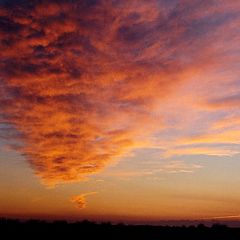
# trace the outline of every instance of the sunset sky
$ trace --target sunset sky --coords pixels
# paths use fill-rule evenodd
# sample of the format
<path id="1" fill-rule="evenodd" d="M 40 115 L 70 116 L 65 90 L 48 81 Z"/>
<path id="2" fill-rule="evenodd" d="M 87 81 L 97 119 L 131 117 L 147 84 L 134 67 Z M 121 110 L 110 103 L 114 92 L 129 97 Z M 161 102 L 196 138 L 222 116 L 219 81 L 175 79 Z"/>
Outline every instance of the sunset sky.
<path id="1" fill-rule="evenodd" d="M 42 0 L 0 0 L 0 216 L 20 217 L 80 219 L 120 221 L 140 221 L 212 219 L 223 219 L 240 220 L 240 0 Z"/>

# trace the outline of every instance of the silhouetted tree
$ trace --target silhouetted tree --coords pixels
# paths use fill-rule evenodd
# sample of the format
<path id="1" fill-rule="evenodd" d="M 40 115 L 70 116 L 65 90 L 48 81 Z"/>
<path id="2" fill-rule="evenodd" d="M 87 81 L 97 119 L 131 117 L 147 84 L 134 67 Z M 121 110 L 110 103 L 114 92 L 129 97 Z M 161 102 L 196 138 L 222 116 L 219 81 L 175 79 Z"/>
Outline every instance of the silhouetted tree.
<path id="1" fill-rule="evenodd" d="M 181 239 L 188 240 L 192 239 L 197 240 L 209 239 L 230 240 L 240 240 L 240 228 L 231 228 L 221 224 L 213 224 L 212 227 L 208 227 L 202 224 L 197 225 L 197 227 L 193 225 L 188 227 L 184 226 L 161 226 L 139 225 L 127 225 L 122 223 L 113 225 L 109 222 L 104 222 L 99 224 L 86 220 L 81 222 L 69 223 L 66 221 L 57 221 L 49 222 L 33 219 L 24 222 L 16 219 L 10 219 L 0 218 L 0 232 L 1 234 L 0 239 L 8 239 L 2 236 L 8 236 L 9 239 L 15 235 L 19 238 L 28 238 L 32 239 L 39 238 L 47 238 L 54 237 L 52 238 L 79 239 L 84 239 L 125 240 L 144 240 L 165 239 L 163 240 L 174 239 Z"/>

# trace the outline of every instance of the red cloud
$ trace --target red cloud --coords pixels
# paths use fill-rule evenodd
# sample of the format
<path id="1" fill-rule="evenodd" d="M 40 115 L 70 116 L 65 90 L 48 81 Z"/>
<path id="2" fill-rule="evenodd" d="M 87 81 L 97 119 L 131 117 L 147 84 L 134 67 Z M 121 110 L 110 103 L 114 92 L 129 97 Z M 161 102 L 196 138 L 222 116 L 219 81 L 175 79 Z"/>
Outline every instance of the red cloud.
<path id="1" fill-rule="evenodd" d="M 216 56 L 214 45 L 205 37 L 218 31 L 219 27 L 212 24 L 211 28 L 197 15 L 194 6 L 187 0 L 185 6 L 168 6 L 153 0 L 147 1 L 77 1 L 42 1 L 42 3 L 20 1 L 14 4 L 2 4 L 0 11 L 1 25 L 0 65 L 1 69 L 0 112 L 4 121 L 20 134 L 18 139 L 24 144 L 17 149 L 24 155 L 36 172 L 47 184 L 80 180 L 92 173 L 98 172 L 115 159 L 122 156 L 134 148 L 148 144 L 147 136 L 162 127 L 162 116 L 156 114 L 163 98 L 171 96 L 180 84 L 212 66 Z M 196 32 L 195 24 L 202 33 Z"/>

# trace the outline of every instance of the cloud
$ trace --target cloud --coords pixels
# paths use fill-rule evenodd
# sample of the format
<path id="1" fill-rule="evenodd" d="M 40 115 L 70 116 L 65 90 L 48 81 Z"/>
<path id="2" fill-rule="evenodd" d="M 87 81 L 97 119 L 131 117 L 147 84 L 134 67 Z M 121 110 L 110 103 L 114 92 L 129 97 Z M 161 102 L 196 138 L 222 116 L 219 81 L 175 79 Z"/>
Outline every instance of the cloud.
<path id="1" fill-rule="evenodd" d="M 52 185 L 63 182 L 79 181 L 105 168 L 108 164 L 121 158 L 134 149 L 143 147 L 152 147 L 153 143 L 152 138 L 158 137 L 163 146 L 165 139 L 158 132 L 168 129 L 171 116 L 168 101 L 180 107 L 175 113 L 178 119 L 184 120 L 188 110 L 196 107 L 196 97 L 180 105 L 182 97 L 190 94 L 191 90 L 186 94 L 184 86 L 192 85 L 209 90 L 207 94 L 203 92 L 199 93 L 199 98 L 211 99 L 214 86 L 219 74 L 215 74 L 211 83 L 205 80 L 209 73 L 223 68 L 225 61 L 232 62 L 237 58 L 232 52 L 238 45 L 238 36 L 236 32 L 238 3 L 234 1 L 223 1 L 219 3 L 212 1 L 187 1 L 170 4 L 164 1 L 153 0 L 147 1 L 86 1 L 34 1 L 28 2 L 19 0 L 0 3 L 0 65 L 1 71 L 0 94 L 0 113 L 2 121 L 11 127 L 13 133 L 8 136 L 9 141 L 17 141 L 21 144 L 15 148 L 24 156 L 45 184 Z M 182 127 L 183 121 L 175 126 L 175 135 Z M 181 135 L 192 135 L 190 126 Z M 217 135 L 211 142 L 217 140 Z"/>
<path id="2" fill-rule="evenodd" d="M 231 115 L 233 116 L 229 115 L 231 116 L 224 117 L 221 119 L 220 119 L 213 124 L 212 128 L 216 130 L 217 129 L 226 129 L 235 128 L 239 126 L 240 122 L 240 116 L 236 115 Z"/>
<path id="3" fill-rule="evenodd" d="M 240 94 L 238 94 L 236 95 L 228 96 L 220 98 L 221 99 L 216 99 L 209 102 L 208 105 L 215 108 L 219 107 L 220 108 L 229 108 L 233 107 L 238 108 L 240 103 Z"/>
<path id="4" fill-rule="evenodd" d="M 189 155 L 199 155 L 218 156 L 232 156 L 240 153 L 239 146 L 240 145 L 237 145 L 233 146 L 229 144 L 229 141 L 226 145 L 218 143 L 221 142 L 215 139 L 213 142 L 217 144 L 216 145 L 212 144 L 206 144 L 206 139 L 205 139 L 200 142 L 200 144 L 193 144 L 195 143 L 184 145 L 178 145 L 174 148 L 170 149 L 169 150 L 165 152 L 165 156 L 168 157 L 176 156 Z M 197 141 L 200 141 L 200 138 L 198 138 Z"/>
<path id="5" fill-rule="evenodd" d="M 86 197 L 92 195 L 96 194 L 98 192 L 90 192 L 88 193 L 82 194 L 71 197 L 70 200 L 73 204 L 74 203 L 77 208 L 82 209 L 86 207 Z"/>
<path id="6" fill-rule="evenodd" d="M 170 174 L 181 173 L 192 173 L 199 169 L 200 169 L 204 166 L 198 165 L 200 164 L 187 163 L 181 160 L 172 160 L 166 161 L 156 162 L 154 163 L 154 167 L 152 170 L 151 164 L 148 164 L 144 169 L 141 165 L 141 168 L 137 168 L 140 166 L 135 166 L 135 170 L 124 169 L 120 170 L 117 168 L 112 168 L 107 171 L 104 172 L 104 176 L 116 177 L 119 178 L 126 179 L 140 177 L 153 177 L 159 174 L 160 173 Z"/>
<path id="7" fill-rule="evenodd" d="M 229 219 L 240 219 L 240 215 L 227 215 L 225 216 L 220 216 L 208 218 L 202 218 L 202 220 L 212 220 L 210 219 L 214 220 L 215 218 L 215 220 L 220 219 L 220 220 Z"/>
<path id="8" fill-rule="evenodd" d="M 190 173 L 197 169 L 202 168 L 202 166 L 197 164 L 187 164 L 183 161 L 172 161 L 170 162 L 164 166 L 163 167 L 160 171 L 164 171 L 168 173 Z"/>

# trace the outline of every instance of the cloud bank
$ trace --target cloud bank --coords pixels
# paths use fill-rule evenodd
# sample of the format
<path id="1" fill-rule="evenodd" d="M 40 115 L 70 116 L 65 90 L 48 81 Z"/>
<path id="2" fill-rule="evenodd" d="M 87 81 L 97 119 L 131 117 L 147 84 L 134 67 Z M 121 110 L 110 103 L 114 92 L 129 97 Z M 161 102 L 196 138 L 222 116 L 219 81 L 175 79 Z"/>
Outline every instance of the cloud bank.
<path id="1" fill-rule="evenodd" d="M 166 150 L 165 156 L 180 154 L 180 149 L 168 149 L 178 147 L 183 137 L 185 145 L 203 142 L 218 142 L 219 138 L 225 137 L 224 133 L 213 134 L 209 124 L 207 134 L 200 129 L 197 135 L 193 133 L 194 125 L 184 126 L 186 118 L 197 124 L 202 111 L 221 111 L 226 113 L 226 107 L 233 105 L 238 109 L 239 96 L 238 87 L 234 86 L 236 75 L 230 76 L 227 70 L 237 74 L 236 60 L 240 58 L 236 53 L 239 41 L 239 3 L 235 1 L 170 1 L 158 0 L 106 1 L 102 0 L 86 1 L 60 1 L 55 0 L 31 1 L 5 1 L 0 4 L 0 109 L 1 123 L 11 127 L 12 133 L 8 135 L 9 140 L 21 142 L 14 148 L 25 156 L 37 175 L 47 184 L 78 181 L 101 170 L 110 163 L 136 148 L 147 147 L 160 147 Z M 173 130 L 175 134 L 168 142 L 164 132 Z M 225 96 L 220 96 L 214 93 L 222 90 L 223 83 Z M 231 143 L 238 143 L 233 135 L 228 138 Z M 207 122 L 212 123 L 212 118 L 204 117 Z M 184 149 L 182 154 L 189 154 L 189 150 Z M 201 152 L 208 154 L 206 146 Z M 193 86 L 189 90 L 183 86 Z"/>

